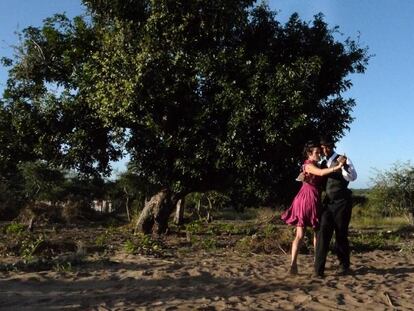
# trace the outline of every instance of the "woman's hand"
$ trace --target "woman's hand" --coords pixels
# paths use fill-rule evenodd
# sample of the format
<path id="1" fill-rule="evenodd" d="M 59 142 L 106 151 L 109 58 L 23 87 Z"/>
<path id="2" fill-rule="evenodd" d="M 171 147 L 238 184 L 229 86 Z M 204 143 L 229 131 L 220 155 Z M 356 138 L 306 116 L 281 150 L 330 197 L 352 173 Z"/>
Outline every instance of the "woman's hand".
<path id="1" fill-rule="evenodd" d="M 338 171 L 344 166 L 344 162 L 339 161 L 337 165 L 334 167 L 334 171 Z"/>

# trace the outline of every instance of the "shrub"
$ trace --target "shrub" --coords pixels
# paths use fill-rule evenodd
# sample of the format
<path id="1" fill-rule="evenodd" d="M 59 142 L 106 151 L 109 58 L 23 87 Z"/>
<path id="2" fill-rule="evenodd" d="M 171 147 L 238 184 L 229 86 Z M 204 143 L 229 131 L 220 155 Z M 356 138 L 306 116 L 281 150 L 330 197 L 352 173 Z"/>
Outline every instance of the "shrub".
<path id="1" fill-rule="evenodd" d="M 410 162 L 401 164 L 397 162 L 390 170 L 382 172 L 378 170 L 377 175 L 374 179 L 374 185 L 369 196 L 369 201 L 375 206 L 382 216 L 391 216 L 406 215 L 414 225 L 414 220 L 413 216 L 414 210 L 414 168 Z"/>

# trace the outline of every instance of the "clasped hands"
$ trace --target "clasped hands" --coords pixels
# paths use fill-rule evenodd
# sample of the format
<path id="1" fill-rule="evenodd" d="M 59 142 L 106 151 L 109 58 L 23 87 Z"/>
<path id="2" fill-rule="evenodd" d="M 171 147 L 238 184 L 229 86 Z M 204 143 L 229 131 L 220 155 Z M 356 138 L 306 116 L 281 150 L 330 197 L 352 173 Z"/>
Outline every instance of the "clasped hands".
<path id="1" fill-rule="evenodd" d="M 340 155 L 337 159 L 338 162 L 344 165 L 346 164 L 347 160 L 347 159 L 346 155 Z"/>
<path id="2" fill-rule="evenodd" d="M 342 167 L 346 166 L 347 159 L 346 155 L 340 155 L 337 159 L 338 164 Z M 300 172 L 296 179 L 296 181 L 300 181 L 301 182 L 305 181 L 306 177 L 304 173 L 305 172 Z"/>

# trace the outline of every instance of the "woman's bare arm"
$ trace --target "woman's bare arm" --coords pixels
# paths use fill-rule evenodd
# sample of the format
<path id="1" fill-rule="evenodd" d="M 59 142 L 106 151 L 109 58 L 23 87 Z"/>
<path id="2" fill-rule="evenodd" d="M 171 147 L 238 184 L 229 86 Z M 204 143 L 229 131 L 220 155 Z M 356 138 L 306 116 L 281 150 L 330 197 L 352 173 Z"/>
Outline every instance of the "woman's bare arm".
<path id="1" fill-rule="evenodd" d="M 320 176 L 324 176 L 332 173 L 336 171 L 340 170 L 343 165 L 343 163 L 339 163 L 339 164 L 333 167 L 321 169 L 319 168 L 315 165 L 311 163 L 305 165 L 305 172 L 315 175 Z"/>

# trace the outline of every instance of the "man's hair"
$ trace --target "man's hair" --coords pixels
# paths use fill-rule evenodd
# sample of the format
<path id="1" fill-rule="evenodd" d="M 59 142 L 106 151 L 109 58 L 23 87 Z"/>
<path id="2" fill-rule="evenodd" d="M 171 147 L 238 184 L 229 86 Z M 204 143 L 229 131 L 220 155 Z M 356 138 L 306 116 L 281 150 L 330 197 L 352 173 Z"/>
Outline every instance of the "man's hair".
<path id="1" fill-rule="evenodd" d="M 335 142 L 329 137 L 322 137 L 320 140 L 320 145 L 328 146 L 332 148 L 335 147 Z"/>

